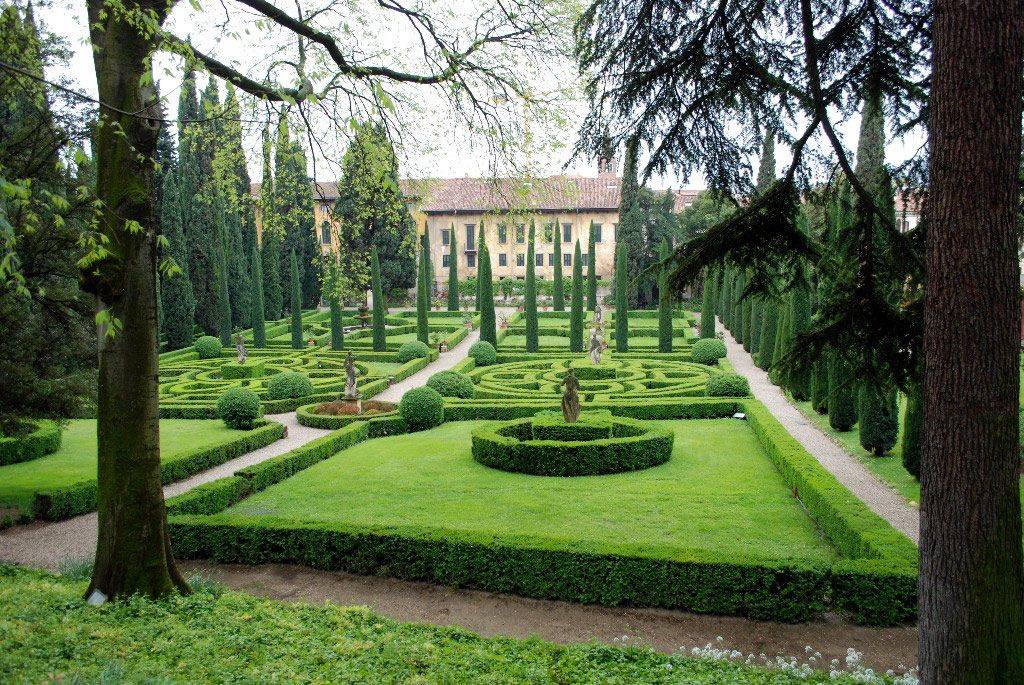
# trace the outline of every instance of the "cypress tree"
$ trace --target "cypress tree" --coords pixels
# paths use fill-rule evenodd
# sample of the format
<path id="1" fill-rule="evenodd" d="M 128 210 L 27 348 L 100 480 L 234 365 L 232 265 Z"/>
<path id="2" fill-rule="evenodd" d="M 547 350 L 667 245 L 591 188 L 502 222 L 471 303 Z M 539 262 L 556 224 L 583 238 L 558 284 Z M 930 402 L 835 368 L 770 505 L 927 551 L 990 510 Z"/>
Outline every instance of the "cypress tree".
<path id="1" fill-rule="evenodd" d="M 252 315 L 251 313 L 253 336 L 253 343 L 256 348 L 266 348 L 265 322 L 264 317 L 265 306 L 263 293 L 262 258 L 257 245 L 254 242 L 251 246 L 250 259 L 252 283 Z"/>
<path id="2" fill-rule="evenodd" d="M 553 277 L 553 310 L 559 312 L 565 312 L 565 304 L 562 261 L 561 238 L 561 228 L 557 216 L 554 220 L 553 247 L 554 256 Z"/>
<path id="3" fill-rule="evenodd" d="M 535 264 L 535 223 L 532 219 L 529 228 L 525 288 L 524 292 L 525 302 L 525 324 L 526 352 L 537 352 L 538 348 L 537 292 L 536 287 Z"/>
<path id="4" fill-rule="evenodd" d="M 304 348 L 303 334 L 302 329 L 302 293 L 297 259 L 294 249 L 290 253 L 290 269 L 291 291 L 290 307 L 291 327 L 291 341 L 293 349 L 300 349 Z"/>
<path id="5" fill-rule="evenodd" d="M 247 266 L 254 229 L 249 199 L 250 183 L 243 146 L 243 137 L 240 116 L 241 110 L 233 84 L 227 83 L 223 111 L 213 163 L 214 174 L 218 183 L 218 187 L 224 198 L 226 229 L 228 240 L 227 257 L 230 277 L 229 288 L 233 325 L 242 328 L 251 326 L 251 275 Z"/>
<path id="6" fill-rule="evenodd" d="M 582 254 L 578 238 L 575 245 L 574 255 L 571 300 L 569 339 L 569 352 L 583 352 L 584 348 L 583 334 L 584 314 L 583 279 L 581 258 Z"/>
<path id="7" fill-rule="evenodd" d="M 700 328 L 700 338 L 712 338 L 716 337 L 715 306 L 717 295 L 715 286 L 717 277 L 717 271 L 713 271 L 709 268 L 705 276 L 701 311 Z"/>
<path id="8" fill-rule="evenodd" d="M 218 323 L 217 328 L 222 345 L 229 347 L 232 343 L 232 332 L 233 328 L 229 289 L 230 274 L 227 255 L 228 241 L 225 223 L 225 215 L 222 197 L 218 192 L 213 202 L 215 222 L 215 255 L 217 266 L 216 277 L 217 295 L 216 306 Z"/>
<path id="9" fill-rule="evenodd" d="M 416 328 L 417 340 L 429 345 L 429 330 L 427 313 L 429 308 L 428 301 L 429 299 L 427 290 L 428 256 L 421 240 L 418 276 L 417 281 L 417 319 Z"/>
<path id="10" fill-rule="evenodd" d="M 330 309 L 330 324 L 331 342 L 332 350 L 344 350 L 344 334 L 342 316 L 342 310 L 340 301 L 330 294 L 329 311 Z"/>
<path id="11" fill-rule="evenodd" d="M 898 413 L 897 394 L 894 388 L 883 388 L 880 393 L 878 384 L 867 382 L 861 384 L 858 394 L 859 439 L 862 447 L 876 456 L 883 456 L 895 445 L 898 431 Z"/>
<path id="12" fill-rule="evenodd" d="M 762 329 L 760 341 L 760 349 L 755 361 L 760 368 L 770 371 L 774 353 L 776 336 L 778 327 L 779 305 L 776 299 L 770 297 L 765 300 L 762 318 Z"/>
<path id="13" fill-rule="evenodd" d="M 496 326 L 494 305 L 493 288 L 489 250 L 484 243 L 479 256 L 479 267 L 478 271 L 480 282 L 481 307 L 480 312 L 480 340 L 485 341 L 497 347 Z"/>
<path id="14" fill-rule="evenodd" d="M 168 241 L 167 252 L 180 268 L 182 273 L 172 276 L 161 275 L 161 295 L 163 314 L 163 327 L 168 349 L 173 350 L 190 346 L 193 342 L 195 301 L 188 269 L 187 249 L 182 228 L 181 213 L 181 200 L 178 190 L 178 175 L 172 172 L 165 175 L 163 187 L 161 214 L 161 228 Z"/>
<path id="15" fill-rule="evenodd" d="M 668 278 L 667 267 L 660 268 L 658 288 L 659 292 L 659 352 L 671 352 L 673 347 L 673 317 L 671 297 L 668 285 Z M 669 256 L 669 248 L 667 238 L 662 238 L 659 253 L 660 258 L 663 262 Z"/>
<path id="16" fill-rule="evenodd" d="M 760 347 L 761 319 L 762 319 L 763 301 L 761 297 L 757 296 L 751 299 L 750 308 L 749 341 L 749 346 L 748 350 L 751 355 L 756 355 Z"/>
<path id="17" fill-rule="evenodd" d="M 734 295 L 734 305 L 732 312 L 731 330 L 736 341 L 741 344 L 744 344 L 745 332 L 743 329 L 743 324 L 744 318 L 743 314 L 744 306 L 746 301 L 741 298 L 746 284 L 746 277 L 745 273 L 741 272 L 736 275 L 736 283 Z"/>
<path id="18" fill-rule="evenodd" d="M 371 252 L 371 283 L 373 303 L 372 308 L 372 326 L 373 350 L 379 352 L 386 351 L 386 308 L 385 297 L 382 285 L 381 270 L 377 252 L 374 248 Z"/>
<path id="19" fill-rule="evenodd" d="M 826 357 L 822 357 L 813 364 L 811 372 L 811 393 L 810 400 L 813 410 L 820 414 L 825 414 L 828 410 L 828 362 Z"/>
<path id="20" fill-rule="evenodd" d="M 616 304 L 615 317 L 615 339 L 617 352 L 628 352 L 628 291 L 625 282 L 628 278 L 626 248 L 626 244 L 618 244 L 617 249 L 617 255 L 614 274 L 616 282 L 615 300 Z"/>
<path id="21" fill-rule="evenodd" d="M 450 231 L 450 245 L 449 254 L 448 291 L 448 311 L 459 311 L 458 257 L 454 223 L 452 223 Z"/>
<path id="22" fill-rule="evenodd" d="M 798 336 L 809 329 L 811 317 L 811 310 L 810 293 L 807 288 L 799 286 L 794 290 L 792 297 L 792 307 L 790 321 L 790 339 L 793 343 Z M 804 401 L 810 399 L 812 392 L 812 371 L 805 365 L 799 365 L 792 369 L 789 375 L 789 389 L 795 399 L 799 401 Z"/>
<path id="23" fill-rule="evenodd" d="M 260 244 L 262 248 L 260 252 L 263 278 L 264 310 L 264 320 L 277 321 L 283 317 L 283 292 L 280 266 L 281 260 L 281 236 L 280 219 L 276 213 L 277 204 L 274 198 L 274 189 L 275 185 L 271 170 L 271 146 L 269 128 L 265 127 L 263 131 L 263 177 L 259 202 L 262 223 Z"/>
<path id="24" fill-rule="evenodd" d="M 751 301 L 751 297 L 746 297 L 740 303 L 740 316 L 739 327 L 743 345 L 746 350 L 750 351 L 750 342 L 751 334 L 750 329 L 751 319 L 750 315 Z M 744 288 L 749 281 L 749 277 L 745 272 L 744 277 Z"/>
<path id="25" fill-rule="evenodd" d="M 596 232 L 595 223 L 592 221 L 589 228 L 588 247 L 587 274 L 587 302 L 586 306 L 588 311 L 595 311 L 597 304 L 596 252 Z"/>
<path id="26" fill-rule="evenodd" d="M 856 409 L 856 393 L 853 384 L 853 375 L 849 364 L 837 353 L 833 353 L 829 359 L 828 370 L 829 391 L 828 404 L 828 413 L 830 426 L 835 430 L 842 432 L 850 431 L 857 422 Z"/>
<path id="27" fill-rule="evenodd" d="M 779 307 L 779 312 L 777 321 L 774 351 L 772 357 L 772 364 L 769 376 L 771 381 L 785 390 L 788 386 L 788 376 L 782 372 L 780 362 L 787 356 L 790 346 L 789 333 L 791 312 L 789 295 L 787 293 Z"/>
<path id="28" fill-rule="evenodd" d="M 621 280 L 616 279 L 616 289 L 620 284 L 627 289 L 627 304 L 631 307 L 638 307 L 638 290 L 641 272 L 644 266 L 644 259 L 646 252 L 644 239 L 646 219 L 640 200 L 640 190 L 638 174 L 639 137 L 634 136 L 625 141 L 624 164 L 619 211 L 620 220 L 616 237 L 616 246 L 625 245 L 624 255 L 626 262 L 625 274 Z"/>
<path id="29" fill-rule="evenodd" d="M 903 423 L 903 432 L 901 444 L 902 460 L 905 469 L 915 478 L 919 478 L 921 454 L 921 435 L 923 420 L 923 401 L 920 383 L 916 378 L 909 385 Z"/>
<path id="30" fill-rule="evenodd" d="M 426 277 L 428 301 L 428 312 L 433 310 L 433 299 L 435 292 L 435 274 L 433 268 L 432 255 L 430 247 L 429 231 L 425 222 L 423 232 L 421 235 L 421 241 L 426 257 L 427 262 Z"/>
<path id="31" fill-rule="evenodd" d="M 482 219 L 477 237 L 477 272 L 475 296 L 476 296 L 475 311 L 482 311 L 482 290 L 481 292 L 482 280 L 480 270 L 480 255 L 482 254 L 485 243 L 484 230 L 484 224 Z"/>

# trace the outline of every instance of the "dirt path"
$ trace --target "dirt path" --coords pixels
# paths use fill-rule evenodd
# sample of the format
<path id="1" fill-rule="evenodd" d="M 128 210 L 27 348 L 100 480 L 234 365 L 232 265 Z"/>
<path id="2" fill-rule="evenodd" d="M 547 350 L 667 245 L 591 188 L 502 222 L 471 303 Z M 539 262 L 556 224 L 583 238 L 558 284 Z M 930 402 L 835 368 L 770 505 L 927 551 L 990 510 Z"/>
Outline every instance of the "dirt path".
<path id="1" fill-rule="evenodd" d="M 57 570 L 67 560 L 92 559 L 95 552 L 97 533 L 97 514 L 93 512 L 64 520 L 52 522 L 39 521 L 0 531 L 0 560 L 28 566 Z M 231 474 L 239 469 L 287 452 L 330 432 L 298 425 L 295 412 L 285 414 L 269 415 L 265 418 L 284 424 L 288 432 L 285 438 L 186 479 L 164 486 L 165 497 L 178 495 L 199 485 Z"/>
<path id="2" fill-rule="evenodd" d="M 781 389 L 770 381 L 767 373 L 755 365 L 752 358 L 721 324 L 719 330 L 723 330 L 728 354 L 727 358 L 737 372 L 748 378 L 753 396 L 766 407 L 794 438 L 848 489 L 872 510 L 913 541 L 919 543 L 919 512 L 891 487 L 877 479 L 857 458 L 850 454 L 810 421 L 788 401 Z"/>
<path id="3" fill-rule="evenodd" d="M 361 576 L 288 565 L 243 566 L 205 562 L 183 562 L 185 566 L 210 576 L 233 589 L 275 599 L 321 603 L 328 600 L 338 605 L 364 605 L 395 620 L 460 626 L 487 636 L 500 635 L 521 638 L 536 636 L 561 644 L 592 641 L 617 644 L 645 644 L 664 652 L 703 646 L 722 636 L 721 647 L 759 655 L 791 655 L 804 663 L 808 644 L 823 655 L 818 664 L 826 667 L 831 659 L 845 660 L 848 647 L 863 653 L 865 664 L 879 671 L 917 665 L 917 627 L 879 629 L 854 626 L 834 619 L 795 625 L 756 621 L 734 617 L 711 616 L 659 609 L 613 608 L 535 599 L 370 576 Z"/>

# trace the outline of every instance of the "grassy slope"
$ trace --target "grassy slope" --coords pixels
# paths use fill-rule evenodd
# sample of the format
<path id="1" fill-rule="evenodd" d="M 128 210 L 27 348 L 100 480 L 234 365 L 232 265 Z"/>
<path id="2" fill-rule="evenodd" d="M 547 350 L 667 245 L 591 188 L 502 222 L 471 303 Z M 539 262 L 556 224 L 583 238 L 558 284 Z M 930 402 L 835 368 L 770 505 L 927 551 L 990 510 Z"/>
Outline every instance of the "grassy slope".
<path id="1" fill-rule="evenodd" d="M 691 548 L 777 558 L 830 559 L 835 552 L 818 536 L 810 519 L 794 504 L 789 491 L 745 424 L 724 418 L 720 420 L 658 422 L 676 430 L 674 457 L 667 464 L 643 471 L 594 477 L 556 478 L 507 473 L 478 465 L 470 455 L 470 432 L 481 422 L 454 422 L 426 432 L 383 438 L 359 444 L 242 502 L 220 516 L 229 517 L 234 513 L 306 521 L 342 521 L 359 525 L 457 530 L 475 534 L 541 538 L 559 546 L 672 558 Z"/>
<path id="2" fill-rule="evenodd" d="M 30 511 L 36 490 L 67 485 L 96 479 L 96 425 L 94 420 L 71 420 L 64 431 L 61 447 L 56 453 L 31 461 L 0 467 L 0 507 L 13 505 Z M 220 420 L 193 420 L 165 419 L 160 421 L 161 461 L 167 462 L 173 461 L 196 449 L 235 440 L 241 432 L 227 428 Z"/>
<path id="3" fill-rule="evenodd" d="M 92 609 L 80 600 L 86 583 L 43 573 L 0 566 L 0 674 L 9 682 L 335 682 L 358 683 L 720 683 L 783 684 L 801 682 L 852 683 L 850 678 L 831 680 L 821 672 L 807 679 L 777 671 L 661 654 L 642 648 L 621 648 L 590 644 L 562 647 L 536 639 L 483 638 L 460 628 L 398 623 L 364 609 L 272 601 L 202 585 L 191 597 L 175 597 L 158 603 L 137 599 Z"/>

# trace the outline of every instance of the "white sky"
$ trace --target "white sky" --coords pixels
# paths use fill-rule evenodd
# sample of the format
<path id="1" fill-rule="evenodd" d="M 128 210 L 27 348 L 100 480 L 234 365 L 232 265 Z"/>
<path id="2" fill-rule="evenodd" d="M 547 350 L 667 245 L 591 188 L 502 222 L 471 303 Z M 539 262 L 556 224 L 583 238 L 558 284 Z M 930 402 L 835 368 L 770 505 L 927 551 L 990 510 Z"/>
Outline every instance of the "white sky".
<path id="1" fill-rule="evenodd" d="M 422 109 L 404 123 L 413 137 L 404 139 L 398 149 L 402 175 L 411 177 L 430 176 L 447 177 L 487 175 L 492 164 L 486 151 L 444 107 L 434 105 L 426 95 Z M 266 39 L 266 33 L 254 31 L 252 37 L 234 36 L 227 29 L 226 7 L 231 11 L 231 22 L 253 26 L 246 9 L 227 0 L 199 0 L 204 11 L 198 13 L 184 0 L 175 7 L 169 26 L 177 35 L 190 37 L 198 47 L 213 53 L 222 61 L 238 63 L 246 73 L 259 77 L 254 67 L 265 66 L 273 53 L 273 46 L 253 44 Z M 93 96 L 97 94 L 93 64 L 87 40 L 86 10 L 84 0 L 37 0 L 37 17 L 51 31 L 66 38 L 75 55 L 69 64 L 50 70 L 49 77 L 64 76 L 71 79 L 76 88 Z M 559 173 L 569 158 L 586 105 L 579 96 L 562 98 L 564 119 L 559 123 L 548 121 L 532 125 L 531 131 L 547 145 L 531 158 L 537 174 Z M 326 121 L 314 121 L 316 145 L 310 160 L 310 172 L 320 180 L 335 180 L 345 142 Z M 160 56 L 156 63 L 156 73 L 161 93 L 169 105 L 169 116 L 174 114 L 181 80 L 180 63 L 175 58 Z M 360 35 L 370 35 L 405 52 L 413 50 L 411 31 L 392 26 L 376 27 L 360 25 Z M 254 180 L 259 180 L 261 172 L 259 125 L 248 126 L 246 142 L 250 174 Z M 898 163 L 914 152 L 920 144 L 920 137 L 912 140 L 890 143 L 888 150 L 889 163 Z M 673 187 L 701 188 L 705 184 L 700 176 L 685 182 L 674 176 L 651 179 L 649 185 L 656 188 Z M 543 74 L 538 79 L 552 79 L 571 88 L 579 86 L 571 64 L 558 64 L 558 74 Z M 848 147 L 855 147 L 858 122 L 855 117 L 838 127 Z M 596 173 L 596 163 L 582 161 L 569 166 L 567 172 L 588 175 Z M 780 145 L 775 152 L 780 172 L 789 161 L 788 149 Z M 752 167 L 756 169 L 756 160 L 751 160 Z"/>

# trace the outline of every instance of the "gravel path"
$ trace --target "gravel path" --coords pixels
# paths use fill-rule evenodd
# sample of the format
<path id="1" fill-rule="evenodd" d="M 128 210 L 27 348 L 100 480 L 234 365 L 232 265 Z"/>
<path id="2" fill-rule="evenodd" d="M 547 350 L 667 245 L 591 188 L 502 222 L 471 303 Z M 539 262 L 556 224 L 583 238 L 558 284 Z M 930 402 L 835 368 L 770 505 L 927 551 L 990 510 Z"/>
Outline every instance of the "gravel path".
<path id="1" fill-rule="evenodd" d="M 425 368 L 390 387 L 371 399 L 392 402 L 398 402 L 406 391 L 424 385 L 433 374 L 441 371 L 450 369 L 467 356 L 469 348 L 474 343 L 479 340 L 480 331 L 478 327 L 469 333 L 465 339 L 445 353 L 439 355 L 438 359 L 429 364 Z"/>
<path id="2" fill-rule="evenodd" d="M 12 562 L 23 565 L 57 570 L 65 560 L 91 559 L 95 551 L 97 532 L 97 514 L 93 512 L 62 521 L 50 522 L 35 522 L 0 531 L 0 561 Z M 287 426 L 287 437 L 186 479 L 164 486 L 165 498 L 178 495 L 199 485 L 231 474 L 238 469 L 261 462 L 296 448 L 331 431 L 305 427 L 297 423 L 295 412 L 270 416 L 265 417 Z"/>
<path id="3" fill-rule="evenodd" d="M 848 489 L 872 510 L 913 541 L 919 543 L 919 511 L 909 505 L 901 495 L 878 479 L 858 460 L 812 423 L 788 401 L 781 389 L 770 381 L 767 373 L 755 365 L 752 358 L 721 324 L 718 329 L 724 331 L 729 361 L 737 372 L 748 379 L 753 394 L 775 417 L 812 455 Z"/>

